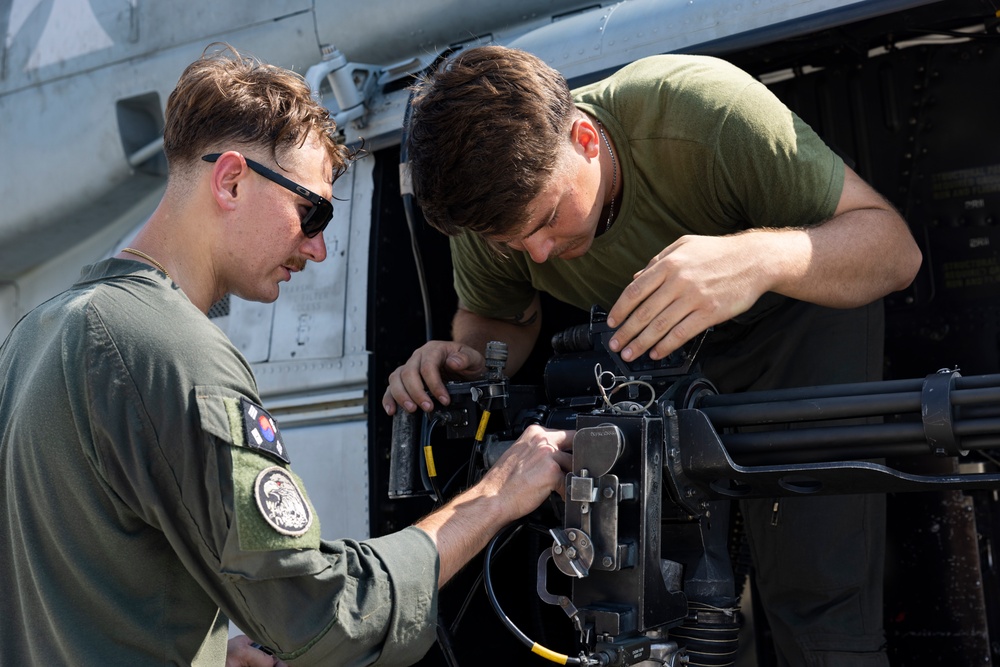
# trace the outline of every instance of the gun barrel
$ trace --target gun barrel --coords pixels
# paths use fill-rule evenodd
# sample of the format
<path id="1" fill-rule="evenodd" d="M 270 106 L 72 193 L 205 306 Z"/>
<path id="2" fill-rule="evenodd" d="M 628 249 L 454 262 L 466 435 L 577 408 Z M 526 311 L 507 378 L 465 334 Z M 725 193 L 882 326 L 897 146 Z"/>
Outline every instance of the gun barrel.
<path id="1" fill-rule="evenodd" d="M 716 427 L 729 427 L 837 419 L 846 419 L 877 416 L 889 416 L 910 413 L 920 414 L 922 400 L 921 391 L 907 391 L 899 393 L 837 396 L 739 404 L 733 403 L 720 407 L 705 407 L 701 408 Z M 951 405 L 956 406 L 982 406 L 1000 416 L 1000 387 L 957 389 L 951 393 Z M 712 405 L 711 400 L 720 396 L 707 396 L 704 405 Z M 753 398 L 751 394 L 737 395 Z M 733 398 L 733 394 L 723 398 Z"/>
<path id="2" fill-rule="evenodd" d="M 735 394 L 702 396 L 696 407 L 708 417 L 733 461 L 746 465 L 761 465 L 839 461 L 917 455 L 930 453 L 951 454 L 1000 446 L 1000 375 L 962 377 L 955 373 L 950 377 L 935 374 L 924 379 L 838 385 Z"/>
<path id="3" fill-rule="evenodd" d="M 901 380 L 825 385 L 798 388 L 712 395 L 704 397 L 698 408 L 737 405 L 741 405 L 749 402 L 762 403 L 800 399 L 811 399 L 833 397 L 862 396 L 913 391 L 920 392 L 926 380 L 922 378 Z M 1000 374 L 959 377 L 955 378 L 955 389 L 986 389 L 1000 387 Z"/>
<path id="4" fill-rule="evenodd" d="M 920 455 L 930 453 L 921 423 L 888 423 L 884 424 L 845 426 L 833 426 L 809 429 L 721 434 L 720 439 L 733 460 L 744 464 L 762 465 L 786 463 L 824 462 Z M 1000 419 L 957 421 L 954 429 L 963 449 L 972 450 L 1000 447 Z"/>

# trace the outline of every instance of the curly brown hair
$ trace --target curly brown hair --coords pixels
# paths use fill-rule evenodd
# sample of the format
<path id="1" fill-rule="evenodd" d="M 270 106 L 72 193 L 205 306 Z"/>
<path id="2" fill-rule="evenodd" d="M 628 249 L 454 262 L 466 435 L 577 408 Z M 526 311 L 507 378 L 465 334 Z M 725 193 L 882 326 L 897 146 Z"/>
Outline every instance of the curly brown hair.
<path id="1" fill-rule="evenodd" d="M 275 162 L 291 148 L 303 145 L 310 136 L 316 137 L 332 160 L 334 180 L 345 172 L 355 155 L 337 141 L 335 124 L 328 111 L 312 97 L 308 85 L 301 76 L 291 71 L 263 63 L 250 56 L 242 55 L 229 44 L 216 43 L 208 46 L 200 59 L 186 67 L 167 102 L 164 135 L 164 151 L 172 173 L 185 171 L 206 153 L 228 150 L 238 147 L 258 146 L 268 151 Z"/>
<path id="2" fill-rule="evenodd" d="M 559 167 L 560 142 L 565 141 L 577 113 L 565 78 L 534 55 L 515 49 L 493 45 L 472 48 L 461 52 L 414 85 L 406 147 L 414 192 L 428 223 L 449 236 L 466 230 L 497 238 L 510 235 L 525 223 L 527 205 L 536 197 Z"/>

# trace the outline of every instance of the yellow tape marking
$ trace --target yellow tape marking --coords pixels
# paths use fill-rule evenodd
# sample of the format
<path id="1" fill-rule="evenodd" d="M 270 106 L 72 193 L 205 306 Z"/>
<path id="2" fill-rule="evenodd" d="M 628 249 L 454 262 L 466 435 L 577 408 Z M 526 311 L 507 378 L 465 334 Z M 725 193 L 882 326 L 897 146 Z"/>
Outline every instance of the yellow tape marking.
<path id="1" fill-rule="evenodd" d="M 476 441 L 481 442 L 484 437 L 487 423 L 491 414 L 489 410 L 484 410 L 477 431 L 475 438 Z"/>
<path id="2" fill-rule="evenodd" d="M 556 663 L 566 665 L 569 656 L 555 652 L 542 646 L 535 642 L 531 649 L 532 652 L 537 654 L 544 658 Z"/>
<path id="3" fill-rule="evenodd" d="M 427 467 L 428 475 L 431 477 L 436 477 L 436 471 L 431 447 L 432 446 L 428 445 L 424 447 L 424 454 Z"/>

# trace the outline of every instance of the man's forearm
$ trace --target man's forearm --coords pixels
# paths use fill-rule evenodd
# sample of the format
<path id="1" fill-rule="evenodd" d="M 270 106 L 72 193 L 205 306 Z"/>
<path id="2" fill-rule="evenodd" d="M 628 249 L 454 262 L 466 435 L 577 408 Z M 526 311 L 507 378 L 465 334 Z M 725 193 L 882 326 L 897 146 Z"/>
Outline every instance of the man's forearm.
<path id="1" fill-rule="evenodd" d="M 921 254 L 904 220 L 891 204 L 852 170 L 845 166 L 845 180 L 837 210 L 831 219 L 822 224 L 797 231 L 777 232 L 770 240 L 776 242 L 770 249 L 763 250 L 759 256 L 770 258 L 771 268 L 778 272 L 773 290 L 797 299 L 834 307 L 856 307 L 906 287 L 914 279 L 921 262 Z"/>
<path id="2" fill-rule="evenodd" d="M 892 212 L 872 209 L 851 211 L 816 227 L 797 230 L 752 230 L 739 237 L 759 256 L 772 258 L 766 270 L 775 274 L 769 289 L 797 299 L 833 307 L 854 307 L 865 304 L 908 285 L 919 267 L 920 254 L 904 223 Z"/>
<path id="3" fill-rule="evenodd" d="M 439 588 L 449 581 L 465 564 L 484 548 L 491 537 L 510 521 L 497 505 L 495 497 L 483 493 L 483 488 L 473 487 L 415 524 L 429 535 L 437 546 L 440 560 Z"/>

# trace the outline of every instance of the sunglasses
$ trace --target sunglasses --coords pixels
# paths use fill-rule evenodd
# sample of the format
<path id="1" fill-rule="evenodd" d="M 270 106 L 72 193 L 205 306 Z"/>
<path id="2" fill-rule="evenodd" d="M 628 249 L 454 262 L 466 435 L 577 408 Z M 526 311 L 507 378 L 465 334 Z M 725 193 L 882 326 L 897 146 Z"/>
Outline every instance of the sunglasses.
<path id="1" fill-rule="evenodd" d="M 301 228 L 304 235 L 309 238 L 314 237 L 322 232 L 328 225 L 333 215 L 333 207 L 330 201 L 259 163 L 243 156 L 250 169 L 267 179 L 295 193 L 309 201 L 312 205 L 301 221 Z M 203 156 L 203 160 L 209 162 L 216 162 L 222 154 L 216 153 Z"/>

